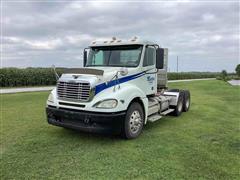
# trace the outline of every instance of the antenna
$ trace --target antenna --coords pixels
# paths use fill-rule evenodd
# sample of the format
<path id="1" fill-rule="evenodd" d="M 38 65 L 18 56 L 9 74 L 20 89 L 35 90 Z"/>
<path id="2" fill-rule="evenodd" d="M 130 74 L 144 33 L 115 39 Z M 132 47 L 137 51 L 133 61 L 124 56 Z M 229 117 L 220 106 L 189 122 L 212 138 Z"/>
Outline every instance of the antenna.
<path id="1" fill-rule="evenodd" d="M 177 74 L 178 72 L 178 55 L 177 57 Z"/>

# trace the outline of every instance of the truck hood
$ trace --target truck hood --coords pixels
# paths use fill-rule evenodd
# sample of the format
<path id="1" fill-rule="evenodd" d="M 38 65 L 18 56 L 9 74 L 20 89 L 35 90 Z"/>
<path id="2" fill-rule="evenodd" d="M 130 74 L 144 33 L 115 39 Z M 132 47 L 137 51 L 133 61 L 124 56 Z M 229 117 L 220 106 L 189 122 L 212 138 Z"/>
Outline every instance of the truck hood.
<path id="1" fill-rule="evenodd" d="M 62 74 L 62 75 L 59 79 L 59 81 L 69 82 L 89 82 L 92 88 L 99 84 L 111 81 L 116 74 L 121 68 L 119 67 L 90 67 L 92 68 L 85 67 L 87 68 L 82 68 L 83 71 L 81 71 L 81 68 L 77 69 L 73 69 L 67 73 Z M 133 71 L 132 73 L 129 67 L 127 76 L 133 73 Z M 98 71 L 98 72 L 102 71 L 101 76 L 99 73 L 95 73 L 94 70 Z M 121 76 L 119 73 L 119 78 L 121 78 Z M 83 72 L 86 70 L 87 70 L 87 72 Z"/>

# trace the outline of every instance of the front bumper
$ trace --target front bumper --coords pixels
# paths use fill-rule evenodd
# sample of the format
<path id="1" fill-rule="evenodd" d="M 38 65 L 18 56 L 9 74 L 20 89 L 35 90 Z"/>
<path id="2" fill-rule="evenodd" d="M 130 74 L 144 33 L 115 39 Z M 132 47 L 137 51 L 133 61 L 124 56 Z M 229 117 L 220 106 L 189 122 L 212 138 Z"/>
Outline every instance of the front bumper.
<path id="1" fill-rule="evenodd" d="M 72 129 L 74 129 L 87 132 L 106 133 L 119 133 L 121 129 L 122 125 L 123 122 L 125 118 L 126 112 L 108 113 L 90 112 L 86 111 L 69 109 L 63 108 L 57 108 L 52 106 L 48 106 L 47 108 L 46 106 L 46 111 L 48 123 L 54 125 Z"/>

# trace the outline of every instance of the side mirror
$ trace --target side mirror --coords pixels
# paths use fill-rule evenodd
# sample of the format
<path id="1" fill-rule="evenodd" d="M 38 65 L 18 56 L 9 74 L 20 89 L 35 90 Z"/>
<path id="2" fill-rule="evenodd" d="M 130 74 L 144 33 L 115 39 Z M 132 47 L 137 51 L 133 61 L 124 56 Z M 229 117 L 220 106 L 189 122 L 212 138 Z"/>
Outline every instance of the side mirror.
<path id="1" fill-rule="evenodd" d="M 159 69 L 163 69 L 164 67 L 164 49 L 162 48 L 157 48 L 156 51 L 156 68 Z"/>
<path id="2" fill-rule="evenodd" d="M 119 73 L 123 76 L 126 76 L 128 73 L 128 69 L 124 67 L 122 67 L 119 72 L 121 72 Z"/>
<path id="3" fill-rule="evenodd" d="M 87 62 L 87 48 L 85 48 L 83 54 L 83 67 L 85 67 Z"/>

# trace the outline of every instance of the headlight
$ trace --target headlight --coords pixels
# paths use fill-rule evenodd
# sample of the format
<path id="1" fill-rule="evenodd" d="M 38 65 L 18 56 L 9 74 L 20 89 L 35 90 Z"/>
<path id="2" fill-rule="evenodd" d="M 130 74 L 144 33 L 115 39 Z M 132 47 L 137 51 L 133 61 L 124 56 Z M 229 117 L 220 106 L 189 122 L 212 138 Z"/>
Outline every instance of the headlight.
<path id="1" fill-rule="evenodd" d="M 93 107 L 99 108 L 103 108 L 108 109 L 115 108 L 117 106 L 118 102 L 116 99 L 108 99 L 106 100 L 100 101 L 96 103 Z"/>
<path id="2" fill-rule="evenodd" d="M 53 94 L 51 92 L 48 97 L 48 100 L 46 101 L 53 103 L 54 101 Z"/>

